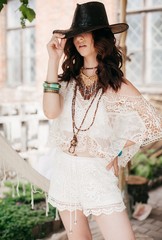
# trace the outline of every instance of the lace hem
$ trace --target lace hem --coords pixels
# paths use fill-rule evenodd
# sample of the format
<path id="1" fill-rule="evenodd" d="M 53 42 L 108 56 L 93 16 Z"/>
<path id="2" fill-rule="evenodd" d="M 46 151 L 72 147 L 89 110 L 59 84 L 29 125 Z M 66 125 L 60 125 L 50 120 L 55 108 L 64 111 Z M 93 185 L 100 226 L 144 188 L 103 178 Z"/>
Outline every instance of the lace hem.
<path id="1" fill-rule="evenodd" d="M 123 202 L 120 203 L 111 205 L 102 207 L 102 206 L 97 208 L 89 209 L 84 209 L 83 211 L 86 217 L 87 216 L 88 216 L 92 214 L 93 215 L 98 216 L 102 214 L 109 215 L 113 213 L 114 212 L 121 212 L 126 208 Z"/>
<path id="2" fill-rule="evenodd" d="M 106 205 L 93 208 L 87 208 L 87 209 L 82 207 L 81 204 L 75 203 L 77 204 L 69 204 L 61 202 L 57 200 L 52 197 L 48 197 L 48 201 L 51 205 L 55 207 L 60 211 L 68 210 L 68 211 L 72 212 L 78 210 L 83 211 L 84 215 L 87 217 L 92 214 L 93 215 L 98 216 L 102 214 L 109 215 L 113 213 L 114 212 L 121 212 L 126 208 L 123 202 L 109 205 L 105 206 Z"/>
<path id="3" fill-rule="evenodd" d="M 80 204 L 76 203 L 69 203 L 71 204 L 64 203 L 60 201 L 59 201 L 54 198 L 50 196 L 48 198 L 48 202 L 53 206 L 55 207 L 60 211 L 68 210 L 69 211 L 81 210 L 81 211 L 83 210 Z"/>

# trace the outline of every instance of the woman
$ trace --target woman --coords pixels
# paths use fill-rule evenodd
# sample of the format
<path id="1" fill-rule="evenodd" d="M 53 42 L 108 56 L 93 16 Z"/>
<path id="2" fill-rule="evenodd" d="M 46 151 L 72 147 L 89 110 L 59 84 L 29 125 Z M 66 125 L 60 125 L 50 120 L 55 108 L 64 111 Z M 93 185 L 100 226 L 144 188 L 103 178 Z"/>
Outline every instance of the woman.
<path id="1" fill-rule="evenodd" d="M 51 179 L 48 197 L 49 203 L 58 208 L 62 220 L 68 235 L 68 239 L 87 240 L 92 239 L 87 219 L 90 214 L 93 215 L 105 239 L 116 240 L 134 240 L 135 238 L 128 218 L 120 191 L 118 187 L 118 171 L 120 166 L 124 166 L 139 149 L 141 145 L 160 139 L 162 135 L 161 127 L 162 123 L 161 119 L 155 114 L 155 110 L 143 98 L 138 91 L 129 81 L 125 79 L 121 70 L 122 62 L 122 58 L 121 53 L 115 45 L 115 39 L 114 34 L 122 32 L 127 30 L 128 25 L 123 23 L 109 25 L 105 9 L 103 4 L 99 2 L 89 2 L 77 6 L 74 16 L 71 28 L 67 30 L 55 30 L 51 39 L 47 46 L 49 55 L 47 79 L 44 85 L 44 95 L 43 106 L 45 115 L 50 119 L 54 119 L 53 125 L 50 131 L 50 139 L 51 145 L 54 150 L 50 153 L 48 161 L 52 162 L 51 169 Z M 66 54 L 62 65 L 63 73 L 58 77 L 58 67 L 63 53 Z"/>

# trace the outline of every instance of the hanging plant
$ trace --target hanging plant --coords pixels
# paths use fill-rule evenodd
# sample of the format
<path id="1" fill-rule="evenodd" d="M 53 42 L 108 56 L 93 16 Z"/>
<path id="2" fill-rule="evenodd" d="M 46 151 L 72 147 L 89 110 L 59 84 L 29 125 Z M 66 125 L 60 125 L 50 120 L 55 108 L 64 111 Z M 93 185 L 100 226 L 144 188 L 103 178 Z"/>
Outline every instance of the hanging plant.
<path id="1" fill-rule="evenodd" d="M 26 27 L 26 21 L 27 19 L 30 23 L 31 22 L 35 19 L 36 15 L 34 10 L 33 9 L 29 7 L 29 4 L 30 0 L 18 0 L 16 1 L 20 1 L 21 5 L 20 4 L 19 10 L 21 14 L 20 20 L 21 24 L 21 25 L 23 28 Z M 0 11 L 2 10 L 5 4 L 7 4 L 7 0 L 0 0 Z"/>
<path id="2" fill-rule="evenodd" d="M 21 13 L 21 19 L 20 17 L 21 21 L 21 24 L 23 28 L 26 26 L 25 23 L 27 19 L 29 22 L 32 22 L 36 15 L 33 9 L 32 9 L 28 7 L 29 1 L 30 0 L 20 0 L 21 4 L 22 3 L 20 7 L 19 6 L 19 10 Z"/>

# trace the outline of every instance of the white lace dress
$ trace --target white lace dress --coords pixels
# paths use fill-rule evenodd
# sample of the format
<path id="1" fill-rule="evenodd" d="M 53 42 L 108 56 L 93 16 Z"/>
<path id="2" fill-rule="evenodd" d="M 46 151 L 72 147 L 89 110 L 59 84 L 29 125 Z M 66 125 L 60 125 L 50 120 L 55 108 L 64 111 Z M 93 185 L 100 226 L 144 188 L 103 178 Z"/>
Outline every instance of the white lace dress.
<path id="1" fill-rule="evenodd" d="M 114 211 L 121 211 L 125 208 L 121 194 L 118 185 L 118 180 L 112 170 L 106 170 L 106 165 L 112 161 L 117 156 L 122 149 L 122 154 L 118 159 L 119 166 L 125 166 L 135 153 L 139 150 L 140 146 L 156 141 L 162 138 L 162 118 L 156 110 L 141 96 L 122 96 L 113 92 L 103 94 L 99 106 L 94 123 L 88 131 L 83 132 L 79 132 L 78 139 L 78 144 L 76 148 L 77 156 L 73 156 L 67 153 L 73 136 L 72 125 L 72 115 L 71 111 L 72 105 L 72 100 L 75 84 L 73 80 L 66 89 L 65 83 L 62 83 L 61 93 L 64 98 L 64 105 L 62 113 L 58 118 L 54 120 L 50 130 L 49 141 L 51 148 L 50 153 L 46 156 L 46 160 L 50 165 L 50 173 L 48 176 L 50 179 L 50 185 L 48 202 L 60 210 L 68 210 L 73 211 L 77 209 L 82 210 L 87 217 L 90 214 L 98 215 L 103 213 L 108 215 Z M 79 126 L 88 107 L 91 100 L 84 100 L 79 92 L 77 92 L 75 121 L 77 126 Z M 87 128 L 92 121 L 97 102 L 101 92 L 100 90 L 91 108 L 83 125 L 83 128 Z M 128 147 L 124 147 L 128 140 L 135 143 Z"/>

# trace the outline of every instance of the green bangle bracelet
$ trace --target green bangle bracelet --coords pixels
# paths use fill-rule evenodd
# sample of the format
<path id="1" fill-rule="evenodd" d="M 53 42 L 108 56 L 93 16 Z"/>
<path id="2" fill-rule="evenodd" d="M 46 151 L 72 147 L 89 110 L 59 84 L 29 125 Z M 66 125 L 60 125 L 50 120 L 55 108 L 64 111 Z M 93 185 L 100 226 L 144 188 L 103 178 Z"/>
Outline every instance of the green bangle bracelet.
<path id="1" fill-rule="evenodd" d="M 59 88 L 51 87 L 44 87 L 44 90 L 53 90 L 60 91 L 60 89 Z"/>
<path id="2" fill-rule="evenodd" d="M 62 86 L 58 83 L 51 83 L 45 82 L 44 81 L 43 86 L 45 89 L 46 87 L 60 89 L 61 87 Z"/>
<path id="3" fill-rule="evenodd" d="M 121 150 L 118 155 L 119 158 L 122 154 L 122 150 Z"/>

